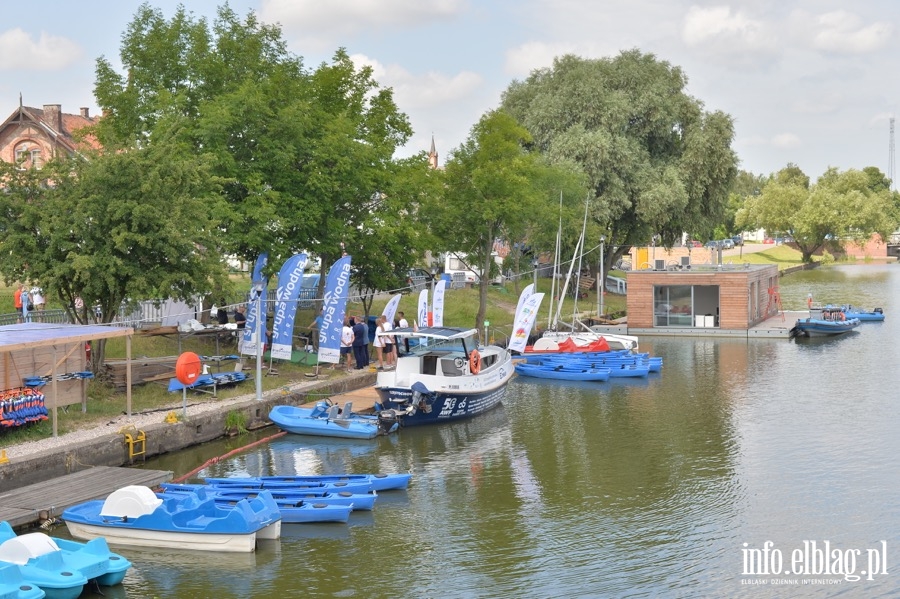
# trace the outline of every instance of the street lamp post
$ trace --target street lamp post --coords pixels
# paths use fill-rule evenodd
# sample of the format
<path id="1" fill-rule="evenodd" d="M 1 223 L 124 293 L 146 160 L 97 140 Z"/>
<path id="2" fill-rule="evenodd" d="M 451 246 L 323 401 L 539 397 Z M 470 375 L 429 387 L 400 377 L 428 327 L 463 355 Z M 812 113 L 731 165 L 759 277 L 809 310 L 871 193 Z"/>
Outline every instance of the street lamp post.
<path id="1" fill-rule="evenodd" d="M 537 287 L 537 281 L 538 269 L 539 263 L 536 257 L 532 259 L 533 275 L 533 282 L 534 290 L 536 293 Z"/>
<path id="2" fill-rule="evenodd" d="M 603 294 L 605 285 L 604 276 L 604 252 L 605 236 L 601 236 L 600 241 L 600 247 L 601 251 L 599 269 L 599 275 L 597 287 L 598 291 L 598 320 L 602 317 L 604 305 L 603 304 Z"/>

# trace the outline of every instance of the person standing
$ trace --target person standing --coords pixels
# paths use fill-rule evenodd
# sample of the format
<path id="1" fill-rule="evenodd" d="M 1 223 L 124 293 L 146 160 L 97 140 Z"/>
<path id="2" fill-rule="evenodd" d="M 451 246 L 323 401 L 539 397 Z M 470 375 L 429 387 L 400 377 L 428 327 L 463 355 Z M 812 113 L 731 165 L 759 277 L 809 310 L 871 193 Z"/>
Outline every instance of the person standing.
<path id="1" fill-rule="evenodd" d="M 30 312 L 33 308 L 29 292 L 25 290 L 23 285 L 23 290 L 20 297 L 21 303 L 22 314 L 24 322 L 28 323 L 32 321 Z"/>
<path id="2" fill-rule="evenodd" d="M 386 364 L 386 369 L 391 370 L 396 363 L 394 336 L 392 335 L 383 335 L 384 344 L 382 350 Z M 393 330 L 393 326 L 387 317 L 383 315 L 381 319 L 383 331 L 387 333 Z"/>
<path id="3" fill-rule="evenodd" d="M 353 342 L 354 338 L 353 330 L 346 319 L 342 328 L 340 354 L 342 358 L 346 357 L 346 367 L 348 371 L 352 369 Z"/>
<path id="4" fill-rule="evenodd" d="M 385 363 L 384 359 L 385 341 L 386 337 L 382 334 L 384 331 L 384 318 L 380 316 L 376 320 L 376 330 L 375 337 L 373 341 L 373 345 L 379 365 L 377 370 L 385 370 Z"/>
<path id="5" fill-rule="evenodd" d="M 22 312 L 22 299 L 21 297 L 23 293 L 25 288 L 25 284 L 19 284 L 16 290 L 13 295 L 14 301 L 14 310 L 19 314 L 18 318 L 18 322 L 23 322 Z"/>
<path id="6" fill-rule="evenodd" d="M 45 307 L 45 299 L 42 288 L 36 285 L 31 288 L 31 299 L 35 309 L 38 311 L 43 311 Z"/>
<path id="7" fill-rule="evenodd" d="M 409 324 L 405 317 L 404 313 L 402 311 L 398 313 L 399 315 L 399 328 L 405 328 L 409 327 Z M 404 342 L 404 350 L 407 355 L 410 352 L 409 345 L 409 338 L 405 336 L 403 340 Z M 399 347 L 398 352 L 399 354 Z"/>
<path id="8" fill-rule="evenodd" d="M 314 352 L 318 352 L 319 346 L 319 337 L 324 318 L 324 308 L 317 315 L 312 323 L 307 327 L 310 331 L 310 341 Z"/>
<path id="9" fill-rule="evenodd" d="M 356 363 L 356 369 L 359 370 L 368 365 L 368 336 L 366 330 L 366 326 L 361 322 L 357 322 L 354 318 L 350 318 L 350 323 L 354 337 L 352 343 L 353 352 Z"/>

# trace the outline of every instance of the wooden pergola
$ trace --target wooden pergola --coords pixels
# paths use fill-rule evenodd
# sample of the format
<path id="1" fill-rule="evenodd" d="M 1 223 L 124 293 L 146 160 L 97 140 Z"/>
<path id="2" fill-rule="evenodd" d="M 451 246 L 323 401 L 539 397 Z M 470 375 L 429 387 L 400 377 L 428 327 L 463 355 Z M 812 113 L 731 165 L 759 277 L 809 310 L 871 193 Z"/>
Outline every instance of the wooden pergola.
<path id="1" fill-rule="evenodd" d="M 25 379 L 29 377 L 49 377 L 49 381 L 44 387 L 45 405 L 52 410 L 52 425 L 54 437 L 58 435 L 57 407 L 81 403 L 83 412 L 87 411 L 86 380 L 82 378 L 64 377 L 65 374 L 88 371 L 89 367 L 84 349 L 86 341 L 122 337 L 126 337 L 126 411 L 129 417 L 132 409 L 131 370 L 131 359 L 133 328 L 93 325 L 82 325 L 39 323 L 22 323 L 14 325 L 0 326 L 0 354 L 2 358 L 2 377 L 0 391 L 25 387 Z"/>

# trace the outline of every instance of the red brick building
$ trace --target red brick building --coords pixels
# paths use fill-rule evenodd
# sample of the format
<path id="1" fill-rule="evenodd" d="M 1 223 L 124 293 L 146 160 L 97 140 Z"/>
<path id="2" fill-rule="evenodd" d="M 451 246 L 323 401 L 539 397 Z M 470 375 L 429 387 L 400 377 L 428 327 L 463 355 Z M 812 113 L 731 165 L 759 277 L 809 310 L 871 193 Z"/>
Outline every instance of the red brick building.
<path id="1" fill-rule="evenodd" d="M 76 154 L 82 149 L 99 147 L 96 141 L 91 135 L 79 140 L 78 131 L 96 123 L 98 118 L 89 116 L 89 108 L 80 108 L 79 114 L 69 114 L 63 112 L 60 104 L 48 104 L 39 109 L 22 105 L 20 100 L 20 105 L 0 126 L 0 160 L 11 163 L 18 162 L 26 168 L 33 167 L 37 168 L 55 156 Z"/>

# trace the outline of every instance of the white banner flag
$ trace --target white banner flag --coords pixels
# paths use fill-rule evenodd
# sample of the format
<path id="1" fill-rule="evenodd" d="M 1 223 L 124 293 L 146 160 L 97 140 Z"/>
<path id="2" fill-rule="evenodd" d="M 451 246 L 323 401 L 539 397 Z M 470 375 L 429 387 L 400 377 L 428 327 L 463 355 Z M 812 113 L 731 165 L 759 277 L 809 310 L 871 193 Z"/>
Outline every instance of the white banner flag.
<path id="1" fill-rule="evenodd" d="M 434 295 L 432 302 L 433 322 L 433 326 L 438 327 L 443 327 L 443 320 L 444 302 L 446 281 L 442 279 L 435 284 Z"/>
<path id="2" fill-rule="evenodd" d="M 529 296 L 522 305 L 521 309 L 516 315 L 513 327 L 513 334 L 508 349 L 520 352 L 524 352 L 530 333 L 537 316 L 537 312 L 539 308 L 544 295 L 543 293 L 534 293 Z"/>
<path id="3" fill-rule="evenodd" d="M 423 328 L 429 326 L 427 317 L 428 311 L 428 288 L 421 290 L 419 297 L 417 318 L 418 320 L 418 326 Z"/>

